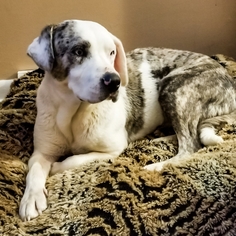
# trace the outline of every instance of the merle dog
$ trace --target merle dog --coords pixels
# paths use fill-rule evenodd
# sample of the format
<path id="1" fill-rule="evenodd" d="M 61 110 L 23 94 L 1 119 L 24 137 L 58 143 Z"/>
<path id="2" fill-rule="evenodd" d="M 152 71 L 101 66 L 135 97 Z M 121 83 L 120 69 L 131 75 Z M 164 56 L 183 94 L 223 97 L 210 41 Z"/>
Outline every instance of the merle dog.
<path id="1" fill-rule="evenodd" d="M 28 54 L 40 68 L 44 69 L 46 73 L 37 95 L 37 115 L 34 133 L 34 151 L 29 161 L 29 170 L 26 181 L 26 189 L 20 205 L 20 215 L 23 220 L 29 220 L 39 215 L 47 206 L 45 183 L 47 176 L 97 160 L 115 158 L 126 148 L 129 142 L 139 139 L 151 132 L 157 127 L 167 122 L 172 125 L 177 136 L 179 147 L 178 154 L 170 160 L 146 166 L 147 170 L 160 170 L 165 163 L 176 163 L 199 149 L 201 144 L 212 145 L 222 142 L 222 138 L 215 134 L 214 126 L 223 121 L 233 121 L 235 117 L 236 101 L 235 82 L 222 66 L 208 56 L 192 52 L 160 48 L 149 48 L 137 49 L 125 55 L 121 41 L 96 22 L 69 20 L 56 25 L 51 25 L 44 28 L 39 37 L 34 40 L 28 49 Z M 60 156 L 68 156 L 64 161 L 58 162 Z"/>

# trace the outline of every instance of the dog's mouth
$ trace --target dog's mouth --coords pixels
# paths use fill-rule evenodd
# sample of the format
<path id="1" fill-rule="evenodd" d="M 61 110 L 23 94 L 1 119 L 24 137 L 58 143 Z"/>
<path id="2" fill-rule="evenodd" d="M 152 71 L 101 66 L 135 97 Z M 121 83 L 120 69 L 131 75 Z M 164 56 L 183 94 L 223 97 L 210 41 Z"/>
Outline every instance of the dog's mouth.
<path id="1" fill-rule="evenodd" d="M 83 102 L 85 101 L 78 96 L 76 96 L 79 101 Z"/>
<path id="2" fill-rule="evenodd" d="M 115 92 L 111 93 L 107 99 L 110 100 L 112 100 L 112 102 L 116 102 L 118 99 L 119 90 L 118 90 Z"/>

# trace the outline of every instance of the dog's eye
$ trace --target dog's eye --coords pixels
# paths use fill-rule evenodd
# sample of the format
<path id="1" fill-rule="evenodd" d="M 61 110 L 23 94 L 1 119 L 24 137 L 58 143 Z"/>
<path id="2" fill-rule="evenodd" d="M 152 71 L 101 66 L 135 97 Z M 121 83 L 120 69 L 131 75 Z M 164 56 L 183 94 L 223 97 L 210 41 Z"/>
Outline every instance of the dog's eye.
<path id="1" fill-rule="evenodd" d="M 111 56 L 115 54 L 115 51 L 113 49 L 110 53 L 110 57 Z"/>
<path id="2" fill-rule="evenodd" d="M 81 49 L 76 49 L 75 51 L 74 49 L 74 54 L 79 57 L 82 57 L 84 53 L 85 52 Z"/>

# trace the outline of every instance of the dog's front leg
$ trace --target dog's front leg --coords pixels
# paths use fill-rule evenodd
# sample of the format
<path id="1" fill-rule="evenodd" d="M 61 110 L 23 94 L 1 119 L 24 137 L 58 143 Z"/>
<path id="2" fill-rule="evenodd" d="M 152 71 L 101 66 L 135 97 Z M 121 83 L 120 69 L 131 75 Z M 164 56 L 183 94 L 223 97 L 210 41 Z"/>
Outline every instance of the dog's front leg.
<path id="1" fill-rule="evenodd" d="M 93 152 L 89 152 L 91 153 L 76 155 L 74 155 L 67 158 L 64 161 L 60 162 L 54 162 L 52 165 L 51 172 L 50 170 L 50 175 L 54 175 L 54 174 L 62 172 L 66 170 L 74 168 L 90 163 L 94 161 L 103 160 L 108 160 L 113 159 L 119 155 L 119 153 L 107 153 Z"/>
<path id="2" fill-rule="evenodd" d="M 46 197 L 47 193 L 45 186 L 46 179 L 49 173 L 51 166 L 52 163 L 45 158 L 42 154 L 36 151 L 35 151 L 31 157 L 28 164 L 29 168 L 29 171 L 26 178 L 26 188 L 22 199 L 20 203 L 20 205 L 19 214 L 22 220 L 27 221 L 31 220 L 31 219 L 36 217 L 42 213 L 47 207 L 47 201 Z"/>

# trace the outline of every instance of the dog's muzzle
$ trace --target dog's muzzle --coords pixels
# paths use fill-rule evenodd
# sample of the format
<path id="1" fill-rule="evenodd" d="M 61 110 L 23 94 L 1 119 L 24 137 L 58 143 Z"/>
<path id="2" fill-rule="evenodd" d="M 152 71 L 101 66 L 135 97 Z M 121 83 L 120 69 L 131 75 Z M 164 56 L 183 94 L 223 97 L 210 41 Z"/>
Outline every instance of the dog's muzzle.
<path id="1" fill-rule="evenodd" d="M 107 74 L 106 72 L 102 78 L 102 89 L 104 94 L 106 94 L 107 98 L 112 100 L 114 103 L 117 99 L 118 94 L 118 90 L 120 86 L 120 77 L 115 73 L 111 73 L 107 72 Z"/>

